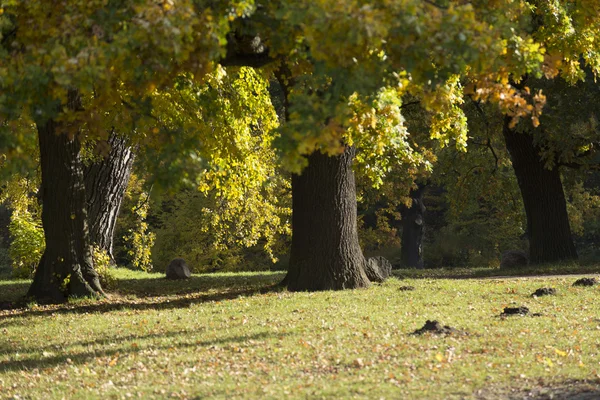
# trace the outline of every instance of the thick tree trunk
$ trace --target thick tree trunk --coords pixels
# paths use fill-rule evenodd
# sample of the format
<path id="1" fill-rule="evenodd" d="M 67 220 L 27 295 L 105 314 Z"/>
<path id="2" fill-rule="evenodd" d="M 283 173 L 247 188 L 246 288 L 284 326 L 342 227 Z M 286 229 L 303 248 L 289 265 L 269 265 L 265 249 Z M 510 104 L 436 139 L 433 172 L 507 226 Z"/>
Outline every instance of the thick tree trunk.
<path id="1" fill-rule="evenodd" d="M 134 159 L 134 153 L 124 137 L 118 135 L 113 132 L 108 140 L 110 151 L 105 159 L 91 164 L 84 169 L 84 176 L 86 192 L 88 218 L 91 243 L 107 252 L 113 264 L 116 264 L 113 249 L 113 239 L 117 219 L 131 173 Z"/>
<path id="2" fill-rule="evenodd" d="M 41 187 L 43 204 L 42 217 L 46 247 L 33 279 L 28 295 L 40 301 L 63 302 L 69 297 L 98 296 L 103 294 L 97 274 L 94 269 L 89 241 L 82 163 L 80 159 L 80 144 L 77 136 L 71 137 L 66 134 L 57 134 L 57 124 L 51 120 L 38 127 L 42 181 Z"/>
<path id="3" fill-rule="evenodd" d="M 527 217 L 527 229 L 529 237 L 530 257 L 530 263 L 535 264 L 576 259 L 577 255 L 571 233 L 564 192 L 558 168 L 547 169 L 540 157 L 540 151 L 534 143 L 532 135 L 528 133 L 519 133 L 509 128 L 510 118 L 505 119 L 503 131 L 506 145 L 510 155 L 522 196 Z"/>
<path id="4" fill-rule="evenodd" d="M 359 245 L 357 229 L 357 211 L 355 181 L 352 163 L 355 152 L 355 148 L 347 148 L 342 155 L 332 157 L 316 152 L 309 156 L 309 163 L 301 175 L 294 174 L 292 178 L 292 203 L 293 210 L 292 225 L 293 231 L 291 253 L 288 273 L 283 283 L 292 291 L 334 290 L 367 287 L 370 283 L 365 272 L 366 260 Z"/>
<path id="5" fill-rule="evenodd" d="M 412 203 L 411 207 L 403 207 L 401 214 L 402 218 L 401 258 L 402 265 L 406 267 L 417 268 L 423 268 L 422 240 L 423 236 L 424 220 L 425 207 L 423 201 L 425 185 L 418 185 L 417 189 L 411 190 L 410 195 L 412 199 Z"/>

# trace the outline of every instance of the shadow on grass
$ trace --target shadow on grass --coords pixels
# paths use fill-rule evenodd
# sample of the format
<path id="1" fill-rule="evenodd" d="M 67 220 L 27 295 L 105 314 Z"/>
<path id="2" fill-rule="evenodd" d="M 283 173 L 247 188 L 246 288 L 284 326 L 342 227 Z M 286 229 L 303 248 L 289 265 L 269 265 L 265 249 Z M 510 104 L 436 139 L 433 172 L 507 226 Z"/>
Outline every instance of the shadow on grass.
<path id="1" fill-rule="evenodd" d="M 596 274 L 600 273 L 600 266 L 596 265 L 551 264 L 549 265 L 534 265 L 521 268 L 503 269 L 487 267 L 483 268 L 454 268 L 450 269 L 446 268 L 418 269 L 397 269 L 393 271 L 393 275 L 401 279 L 405 278 L 416 279 L 474 279 L 497 278 L 510 278 L 563 275 L 575 275 Z"/>
<path id="2" fill-rule="evenodd" d="M 22 308 L 24 304 L 13 304 L 12 312 L 4 315 L 0 315 L 0 327 L 4 327 L 7 322 L 17 317 L 45 316 L 55 314 L 74 314 L 97 313 L 104 313 L 123 310 L 163 310 L 190 307 L 191 305 L 214 301 L 230 300 L 240 297 L 245 297 L 281 291 L 283 288 L 277 284 L 269 284 L 271 285 L 239 289 L 230 289 L 218 292 L 205 294 L 199 293 L 198 288 L 187 297 L 169 298 L 157 297 L 141 297 L 141 299 L 131 300 L 124 299 L 120 301 L 104 300 L 87 304 L 67 303 L 56 308 L 32 309 Z"/>
<path id="3" fill-rule="evenodd" d="M 224 345 L 230 343 L 241 343 L 252 340 L 261 340 L 276 336 L 279 337 L 290 335 L 287 333 L 274 333 L 265 331 L 257 334 L 226 337 L 202 341 L 171 343 L 164 345 L 152 346 L 154 345 L 133 345 L 134 342 L 117 347 L 112 347 L 108 349 L 87 351 L 71 354 L 52 355 L 42 358 L 27 358 L 20 360 L 15 360 L 0 362 L 0 372 L 51 368 L 59 365 L 63 365 L 68 363 L 79 364 L 83 364 L 91 360 L 106 357 L 117 357 L 133 353 L 138 353 L 147 350 L 167 350 L 172 348 L 177 349 L 200 347 L 209 347 L 219 345 Z M 180 337 L 185 338 L 194 331 L 189 330 L 180 330 L 180 331 L 164 333 L 155 333 L 147 335 L 135 336 L 133 335 L 122 338 L 115 338 L 106 342 L 131 340 L 140 341 L 155 338 Z M 69 345 L 88 345 L 98 343 L 99 345 L 103 341 L 92 341 L 84 343 L 74 343 Z"/>
<path id="4" fill-rule="evenodd" d="M 591 400 L 600 399 L 600 380 L 596 379 L 586 380 L 575 380 L 571 379 L 560 382 L 548 383 L 532 383 L 530 389 L 513 388 L 507 387 L 486 388 L 479 390 L 474 398 L 483 400 L 488 399 L 519 400 L 523 399 L 534 400 Z"/>
<path id="5" fill-rule="evenodd" d="M 248 274 L 230 275 L 217 274 L 211 275 L 196 275 L 186 280 L 168 280 L 163 277 L 151 277 L 144 279 L 119 279 L 115 291 L 125 295 L 132 294 L 138 297 L 147 297 L 171 295 L 180 295 L 198 292 L 236 288 L 253 288 L 276 284 L 283 279 L 285 273 L 257 273 L 249 275 Z"/>

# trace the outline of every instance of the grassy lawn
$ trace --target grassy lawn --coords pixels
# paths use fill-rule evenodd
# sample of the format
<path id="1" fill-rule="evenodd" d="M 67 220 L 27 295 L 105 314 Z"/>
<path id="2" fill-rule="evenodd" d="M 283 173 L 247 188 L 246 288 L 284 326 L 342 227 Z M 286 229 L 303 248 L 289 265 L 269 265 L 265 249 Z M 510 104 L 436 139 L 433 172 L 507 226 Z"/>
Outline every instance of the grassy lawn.
<path id="1" fill-rule="evenodd" d="M 0 310 L 0 398 L 28 399 L 95 398 L 345 398 L 444 399 L 461 398 L 522 399 L 529 395 L 540 400 L 551 394 L 558 398 L 599 398 L 600 390 L 600 287 L 572 287 L 575 277 L 515 279 L 452 279 L 411 273 L 366 290 L 312 293 L 290 293 L 269 288 L 284 276 L 279 272 L 197 275 L 185 282 L 168 282 L 159 275 L 120 270 L 110 299 L 96 302 L 85 300 L 58 306 L 33 306 Z M 5 309 L 27 291 L 28 281 L 0 280 L 0 303 Z M 469 335 L 410 335 L 430 318 L 464 331 Z M 504 306 L 525 306 L 542 316 L 499 317 Z M 540 287 L 555 287 L 557 295 L 534 298 L 529 295 Z M 413 291 L 399 290 L 403 286 L 415 286 Z"/>

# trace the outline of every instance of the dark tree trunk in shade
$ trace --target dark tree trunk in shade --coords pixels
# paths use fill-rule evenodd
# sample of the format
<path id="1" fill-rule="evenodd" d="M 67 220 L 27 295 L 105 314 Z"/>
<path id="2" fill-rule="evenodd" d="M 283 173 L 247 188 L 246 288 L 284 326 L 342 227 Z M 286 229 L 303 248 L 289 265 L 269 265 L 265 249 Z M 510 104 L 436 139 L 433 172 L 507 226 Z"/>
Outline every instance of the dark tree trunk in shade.
<path id="1" fill-rule="evenodd" d="M 412 199 L 412 203 L 411 207 L 403 207 L 401 212 L 402 220 L 401 257 L 401 262 L 404 267 L 423 268 L 422 240 L 423 236 L 424 220 L 425 208 L 423 200 L 426 185 L 419 184 L 416 189 L 411 190 L 410 195 Z"/>
<path id="2" fill-rule="evenodd" d="M 528 133 L 519 133 L 509 128 L 509 118 L 505 119 L 503 133 L 522 195 L 527 218 L 527 229 L 529 238 L 530 258 L 530 263 L 535 264 L 577 259 L 577 255 L 572 236 L 567 211 L 567 207 L 559 170 L 558 168 L 546 169 L 540 154 L 540 149 L 534 144 L 532 135 Z"/>
<path id="3" fill-rule="evenodd" d="M 0 248 L 9 248 L 11 243 L 10 236 L 9 228 L 11 217 L 11 210 L 4 205 L 0 204 Z"/>
<path id="4" fill-rule="evenodd" d="M 43 206 L 42 217 L 46 247 L 35 273 L 28 295 L 40 301 L 63 302 L 69 297 L 97 296 L 103 294 L 96 271 L 94 270 L 89 240 L 85 192 L 83 174 L 83 167 L 80 157 L 80 143 L 76 135 L 72 136 L 57 132 L 60 127 L 51 120 L 38 126 L 38 130 L 42 179 L 41 189 Z"/>
<path id="5" fill-rule="evenodd" d="M 300 175 L 294 174 L 292 178 L 292 204 L 293 212 L 292 223 L 293 233 L 290 260 L 288 273 L 283 283 L 292 291 L 334 290 L 367 287 L 370 283 L 365 272 L 366 260 L 359 245 L 357 229 L 357 211 L 355 181 L 352 163 L 355 152 L 355 148 L 347 148 L 344 153 L 338 156 L 329 156 L 316 152 L 308 157 L 309 164 Z"/>
<path id="6" fill-rule="evenodd" d="M 113 239 L 117 219 L 131 173 L 134 159 L 134 153 L 125 138 L 113 132 L 108 139 L 110 151 L 107 157 L 84 168 L 84 177 L 86 192 L 88 218 L 91 243 L 106 251 L 110 258 L 112 263 L 115 264 L 113 249 Z"/>

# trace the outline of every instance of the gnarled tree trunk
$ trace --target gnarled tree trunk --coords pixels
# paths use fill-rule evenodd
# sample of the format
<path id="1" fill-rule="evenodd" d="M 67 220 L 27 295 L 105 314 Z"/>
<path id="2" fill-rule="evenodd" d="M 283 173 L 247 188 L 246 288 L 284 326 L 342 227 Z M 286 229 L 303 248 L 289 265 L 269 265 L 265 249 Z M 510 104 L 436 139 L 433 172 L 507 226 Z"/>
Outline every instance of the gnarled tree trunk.
<path id="1" fill-rule="evenodd" d="M 370 283 L 365 272 L 366 261 L 359 244 L 357 229 L 357 211 L 355 181 L 352 163 L 356 149 L 349 147 L 340 156 L 327 156 L 317 151 L 309 156 L 309 164 L 300 175 L 294 174 L 292 178 L 292 227 L 293 231 L 291 253 L 288 273 L 283 283 L 292 291 L 334 290 L 367 287 Z"/>
<path id="2" fill-rule="evenodd" d="M 410 196 L 412 199 L 412 203 L 411 207 L 403 207 L 401 212 L 402 220 L 401 257 L 402 266 L 416 268 L 423 268 L 422 240 L 423 236 L 424 220 L 425 207 L 423 201 L 425 185 L 419 184 L 416 189 L 410 191 Z"/>
<path id="3" fill-rule="evenodd" d="M 108 254 L 112 263 L 116 265 L 113 249 L 114 233 L 117 219 L 131 173 L 135 156 L 127 141 L 127 139 L 113 132 L 108 139 L 110 151 L 107 157 L 84 168 L 84 176 L 86 192 L 87 207 L 91 244 L 97 246 Z"/>
<path id="4" fill-rule="evenodd" d="M 97 274 L 94 269 L 89 241 L 83 167 L 80 157 L 80 142 L 76 135 L 72 136 L 57 132 L 58 124 L 51 120 L 38 126 L 42 182 L 41 186 L 43 206 L 42 217 L 46 247 L 35 273 L 28 295 L 40 301 L 63 302 L 69 297 L 96 296 L 103 294 Z"/>
<path id="5" fill-rule="evenodd" d="M 567 211 L 567 207 L 559 170 L 555 167 L 551 169 L 545 168 L 544 162 L 540 156 L 540 149 L 534 144 L 532 135 L 528 133 L 519 133 L 509 128 L 510 118 L 507 117 L 504 122 L 503 132 L 507 148 L 509 152 L 522 196 L 527 217 L 527 228 L 529 237 L 530 257 L 530 263 L 535 264 L 576 259 L 577 255 L 572 236 Z"/>

